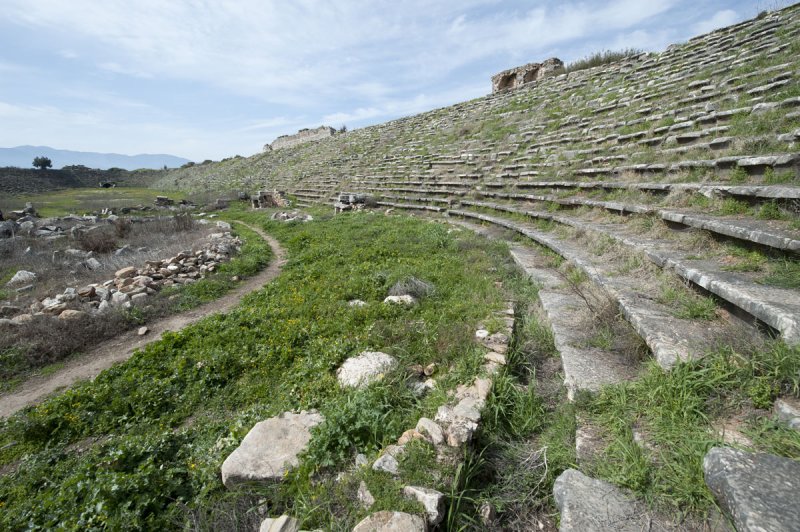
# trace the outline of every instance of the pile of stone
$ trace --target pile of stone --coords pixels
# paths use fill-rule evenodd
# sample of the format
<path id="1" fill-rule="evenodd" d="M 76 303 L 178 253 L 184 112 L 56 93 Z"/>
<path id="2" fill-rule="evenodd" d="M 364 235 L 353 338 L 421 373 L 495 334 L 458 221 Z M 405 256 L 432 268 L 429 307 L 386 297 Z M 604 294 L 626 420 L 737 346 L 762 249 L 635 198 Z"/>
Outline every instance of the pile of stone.
<path id="1" fill-rule="evenodd" d="M 113 278 L 104 282 L 90 284 L 80 288 L 70 287 L 60 294 L 32 303 L 30 312 L 17 315 L 8 321 L 12 324 L 20 324 L 32 320 L 34 315 L 56 316 L 62 319 L 74 319 L 89 314 L 98 314 L 114 308 L 128 308 L 145 305 L 149 297 L 165 287 L 192 283 L 212 273 L 224 262 L 228 261 L 242 246 L 241 240 L 227 232 L 210 234 L 211 240 L 195 252 L 185 251 L 167 259 L 147 261 L 142 269 L 131 266 L 118 270 Z M 9 283 L 9 287 L 36 281 L 36 275 L 31 272 L 18 272 Z M 6 309 L 7 314 L 15 313 Z"/>
<path id="2" fill-rule="evenodd" d="M 305 214 L 298 211 L 284 212 L 282 211 L 274 213 L 271 217 L 272 220 L 285 221 L 283 222 L 301 221 L 305 222 L 312 221 L 313 217 L 310 215 Z"/>

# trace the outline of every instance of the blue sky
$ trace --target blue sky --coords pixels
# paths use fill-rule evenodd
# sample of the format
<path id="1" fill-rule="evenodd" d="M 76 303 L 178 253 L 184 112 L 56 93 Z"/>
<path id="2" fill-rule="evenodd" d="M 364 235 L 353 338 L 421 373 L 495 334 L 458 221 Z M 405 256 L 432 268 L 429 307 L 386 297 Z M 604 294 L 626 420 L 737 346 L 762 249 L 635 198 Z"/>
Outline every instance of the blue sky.
<path id="1" fill-rule="evenodd" d="M 236 0 L 0 0 L 0 147 L 29 144 L 76 150 L 125 153 L 168 153 L 196 160 L 253 154 L 277 136 L 320 125 L 360 127 L 474 98 L 490 92 L 490 75 L 510 67 L 555 56 L 567 62 L 599 50 L 633 47 L 658 51 L 675 42 L 755 16 L 761 10 L 791 3 L 774 0 L 613 0 L 607 1 L 397 0 Z"/>

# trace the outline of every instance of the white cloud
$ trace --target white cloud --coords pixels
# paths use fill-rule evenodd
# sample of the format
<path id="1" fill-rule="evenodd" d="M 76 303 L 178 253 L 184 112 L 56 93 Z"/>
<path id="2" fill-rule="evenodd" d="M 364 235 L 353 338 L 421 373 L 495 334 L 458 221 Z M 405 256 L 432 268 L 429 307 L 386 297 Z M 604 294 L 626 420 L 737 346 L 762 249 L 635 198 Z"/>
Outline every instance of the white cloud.
<path id="1" fill-rule="evenodd" d="M 692 27 L 693 33 L 697 35 L 706 33 L 716 29 L 731 25 L 741 20 L 741 18 L 736 11 L 729 9 L 724 9 L 716 12 L 711 18 L 695 23 Z"/>
<path id="2" fill-rule="evenodd" d="M 696 14 L 690 0 L 465 0 L 459 1 L 395 0 L 238 0 L 234 2 L 215 0 L 103 0 L 3 0 L 0 22 L 28 34 L 30 42 L 52 49 L 51 58 L 75 59 L 68 63 L 25 65 L 33 72 L 28 76 L 10 76 L 20 88 L 11 98 L 11 84 L 0 86 L 0 97 L 28 113 L 41 137 L 62 139 L 48 142 L 58 144 L 127 142 L 115 151 L 147 151 L 155 143 L 196 158 L 218 157 L 251 149 L 255 151 L 271 137 L 324 123 L 351 127 L 423 111 L 490 92 L 489 75 L 511 66 L 556 55 L 567 61 L 598 50 L 633 47 L 656 49 L 711 26 L 728 24 L 736 14 L 731 8 L 719 11 L 705 21 L 678 20 L 676 5 Z M 57 126 L 52 131 L 38 109 L 42 101 L 52 108 Z M 83 115 L 93 117 L 100 135 L 80 123 Z M 4 123 L 0 141 L 15 135 L 15 127 Z M 0 60 L 0 73 L 13 67 Z"/>

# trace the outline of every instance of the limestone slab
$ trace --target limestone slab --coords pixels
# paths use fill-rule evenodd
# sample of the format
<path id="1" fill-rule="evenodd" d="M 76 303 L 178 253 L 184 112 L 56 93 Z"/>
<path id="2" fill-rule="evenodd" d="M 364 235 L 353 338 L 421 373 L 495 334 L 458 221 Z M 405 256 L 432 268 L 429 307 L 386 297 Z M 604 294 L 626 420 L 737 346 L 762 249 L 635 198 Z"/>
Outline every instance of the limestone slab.
<path id="1" fill-rule="evenodd" d="M 222 482 L 229 489 L 237 485 L 250 482 L 269 482 L 280 481 L 289 469 L 298 465 L 298 456 L 306 447 L 311 438 L 311 428 L 325 420 L 322 415 L 315 411 L 303 412 L 298 413 L 286 412 L 280 415 L 258 423 L 250 430 L 236 450 L 227 457 L 222 466 Z"/>

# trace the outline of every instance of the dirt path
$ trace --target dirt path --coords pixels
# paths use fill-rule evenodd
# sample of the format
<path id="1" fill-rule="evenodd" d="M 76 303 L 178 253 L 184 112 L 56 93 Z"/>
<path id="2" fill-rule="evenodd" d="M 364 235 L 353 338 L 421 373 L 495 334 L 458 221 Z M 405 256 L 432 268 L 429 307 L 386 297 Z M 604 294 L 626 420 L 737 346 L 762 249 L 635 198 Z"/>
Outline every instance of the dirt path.
<path id="1" fill-rule="evenodd" d="M 135 329 L 103 342 L 84 355 L 68 361 L 64 367 L 51 375 L 35 377 L 24 383 L 15 391 L 0 397 L 0 418 L 8 417 L 26 406 L 37 403 L 50 394 L 84 379 L 91 379 L 114 364 L 128 359 L 134 351 L 161 338 L 162 334 L 167 331 L 177 331 L 209 315 L 230 310 L 247 294 L 258 289 L 278 275 L 285 262 L 285 251 L 276 240 L 259 229 L 244 223 L 268 242 L 273 252 L 273 259 L 267 268 L 218 299 L 182 313 L 169 316 L 147 325 L 150 331 L 146 336 L 139 337 Z"/>

